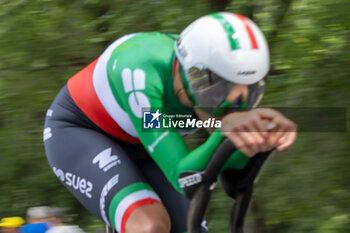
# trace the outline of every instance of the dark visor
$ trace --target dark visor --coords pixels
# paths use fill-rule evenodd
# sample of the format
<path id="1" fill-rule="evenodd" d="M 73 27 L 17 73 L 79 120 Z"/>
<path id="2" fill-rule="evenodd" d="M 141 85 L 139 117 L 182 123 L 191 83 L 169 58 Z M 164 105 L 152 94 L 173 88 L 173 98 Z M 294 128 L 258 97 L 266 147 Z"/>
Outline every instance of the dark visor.
<path id="1" fill-rule="evenodd" d="M 200 69 L 195 67 L 188 70 L 188 82 L 190 90 L 200 107 L 205 108 L 214 111 L 218 109 L 223 103 L 226 99 L 229 93 L 235 84 L 228 81 L 224 79 L 207 69 Z M 245 109 L 249 110 L 253 108 L 258 104 L 262 97 L 264 93 L 266 84 L 266 77 L 258 82 L 248 86 L 249 90 L 249 95 L 246 101 Z"/>
<path id="2" fill-rule="evenodd" d="M 191 68 L 188 72 L 189 82 L 189 87 L 196 100 L 200 105 L 200 107 L 216 109 L 224 102 L 227 96 L 234 85 L 234 84 L 225 80 L 209 70 L 205 69 L 201 70 L 197 68 Z"/>

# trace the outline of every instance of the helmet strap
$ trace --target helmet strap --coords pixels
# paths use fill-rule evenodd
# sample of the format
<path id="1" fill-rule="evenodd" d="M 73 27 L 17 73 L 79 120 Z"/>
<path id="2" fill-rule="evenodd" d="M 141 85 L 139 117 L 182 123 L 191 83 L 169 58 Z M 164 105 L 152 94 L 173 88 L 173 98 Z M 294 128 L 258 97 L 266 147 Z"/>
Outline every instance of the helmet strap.
<path id="1" fill-rule="evenodd" d="M 178 58 L 177 60 L 176 56 L 174 56 L 173 61 L 172 73 L 173 77 L 175 77 L 176 69 L 178 62 Z"/>
<path id="2" fill-rule="evenodd" d="M 188 107 L 191 107 L 191 109 L 194 105 L 193 101 L 191 100 L 185 87 L 184 84 L 182 77 L 181 71 L 180 64 L 176 56 L 175 57 L 174 55 L 172 69 L 173 67 L 172 74 L 174 82 L 173 84 L 174 88 L 175 95 L 176 97 L 180 102 L 181 103 Z"/>
<path id="3" fill-rule="evenodd" d="M 243 99 L 239 106 L 235 106 L 235 103 L 233 103 L 227 100 L 225 100 L 217 109 L 210 113 L 216 116 L 222 116 L 234 111 L 244 111 L 247 101 Z"/>
<path id="4" fill-rule="evenodd" d="M 188 98 L 190 99 L 193 104 L 193 106 L 198 104 L 194 96 L 190 90 L 188 83 L 188 79 L 185 71 L 182 66 L 180 62 L 177 61 L 177 57 L 176 59 L 175 57 L 176 61 L 173 63 L 178 62 L 179 66 L 180 74 L 182 82 L 185 92 L 186 93 Z M 182 89 L 178 90 L 181 91 L 181 90 Z"/>

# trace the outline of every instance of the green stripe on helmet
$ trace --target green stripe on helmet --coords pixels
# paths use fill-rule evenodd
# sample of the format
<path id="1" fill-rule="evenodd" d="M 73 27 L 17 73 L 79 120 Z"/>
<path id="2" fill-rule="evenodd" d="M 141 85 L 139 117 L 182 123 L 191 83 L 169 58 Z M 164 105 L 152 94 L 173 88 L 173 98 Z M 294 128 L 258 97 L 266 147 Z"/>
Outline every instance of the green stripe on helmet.
<path id="1" fill-rule="evenodd" d="M 219 21 L 219 22 L 222 26 L 226 32 L 227 34 L 228 39 L 232 50 L 235 50 L 240 48 L 238 40 L 233 37 L 233 36 L 235 33 L 234 29 L 233 28 L 229 22 L 219 13 L 214 13 L 209 15 L 212 16 L 212 17 Z"/>

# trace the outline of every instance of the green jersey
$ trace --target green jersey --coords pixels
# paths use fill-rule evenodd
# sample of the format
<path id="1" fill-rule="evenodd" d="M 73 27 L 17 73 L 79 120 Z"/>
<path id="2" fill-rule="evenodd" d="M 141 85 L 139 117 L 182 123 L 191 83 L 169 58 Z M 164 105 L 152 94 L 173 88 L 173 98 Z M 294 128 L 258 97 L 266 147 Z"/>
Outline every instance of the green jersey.
<path id="1" fill-rule="evenodd" d="M 174 63 L 175 56 L 174 51 L 175 36 L 156 32 L 149 33 L 140 33 L 124 36 L 110 45 L 100 57 L 86 68 L 85 72 L 90 73 L 89 78 L 72 77 L 68 83 L 68 88 L 75 102 L 91 120 L 103 130 L 113 136 L 126 141 L 136 143 L 141 142 L 149 154 L 165 174 L 170 183 L 180 192 L 182 192 L 178 182 L 178 177 L 181 172 L 192 170 L 203 170 L 224 138 L 219 130 L 214 131 L 205 142 L 192 151 L 189 150 L 180 131 L 171 127 L 167 129 L 157 130 L 144 130 L 144 109 L 157 109 L 160 114 L 173 114 L 180 110 L 182 114 L 191 114 L 193 110 L 180 103 L 175 95 L 173 83 Z M 240 169 L 244 167 L 249 159 L 237 150 L 229 159 L 225 167 Z M 81 85 L 88 86 L 87 91 L 82 91 Z"/>

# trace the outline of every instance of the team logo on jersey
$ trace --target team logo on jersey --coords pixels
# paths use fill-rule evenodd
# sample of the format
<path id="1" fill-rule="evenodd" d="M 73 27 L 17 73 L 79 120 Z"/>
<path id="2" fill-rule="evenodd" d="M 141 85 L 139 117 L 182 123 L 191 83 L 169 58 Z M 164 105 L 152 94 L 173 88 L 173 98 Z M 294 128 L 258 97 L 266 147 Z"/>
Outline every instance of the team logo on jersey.
<path id="1" fill-rule="evenodd" d="M 54 167 L 52 168 L 56 176 L 67 186 L 74 189 L 74 190 L 78 191 L 82 194 L 91 199 L 92 198 L 92 194 L 91 193 L 93 189 L 93 183 L 86 179 L 70 172 L 65 172 L 61 169 Z"/>
<path id="2" fill-rule="evenodd" d="M 48 117 L 52 117 L 53 113 L 53 110 L 52 109 L 48 109 L 46 115 Z"/>
<path id="3" fill-rule="evenodd" d="M 119 180 L 119 174 L 117 174 L 111 178 L 104 186 L 101 192 L 100 197 L 99 203 L 100 205 L 100 212 L 102 217 L 104 221 L 104 222 L 108 223 L 109 221 L 106 215 L 105 208 L 106 204 L 106 198 L 107 196 L 114 186 L 118 184 Z"/>
<path id="4" fill-rule="evenodd" d="M 50 127 L 48 127 L 44 129 L 43 134 L 43 141 L 45 141 L 51 138 L 52 136 L 52 131 Z"/>
<path id="5" fill-rule="evenodd" d="M 130 107 L 133 113 L 136 117 L 141 118 L 142 116 L 142 108 L 146 108 L 151 106 L 147 96 L 143 93 L 146 88 L 146 73 L 142 69 L 138 69 L 132 70 L 129 68 L 124 68 L 122 71 L 121 75 L 125 93 L 129 94 L 128 101 Z"/>
<path id="6" fill-rule="evenodd" d="M 156 112 L 146 111 L 143 114 L 143 128 L 146 129 L 159 129 L 161 126 L 161 119 L 160 119 L 162 114 L 161 114 L 158 109 Z"/>
<path id="7" fill-rule="evenodd" d="M 99 168 L 106 172 L 113 167 L 121 163 L 121 161 L 118 157 L 117 155 L 112 155 L 112 148 L 107 148 L 101 152 L 92 160 L 93 164 L 99 163 Z"/>

